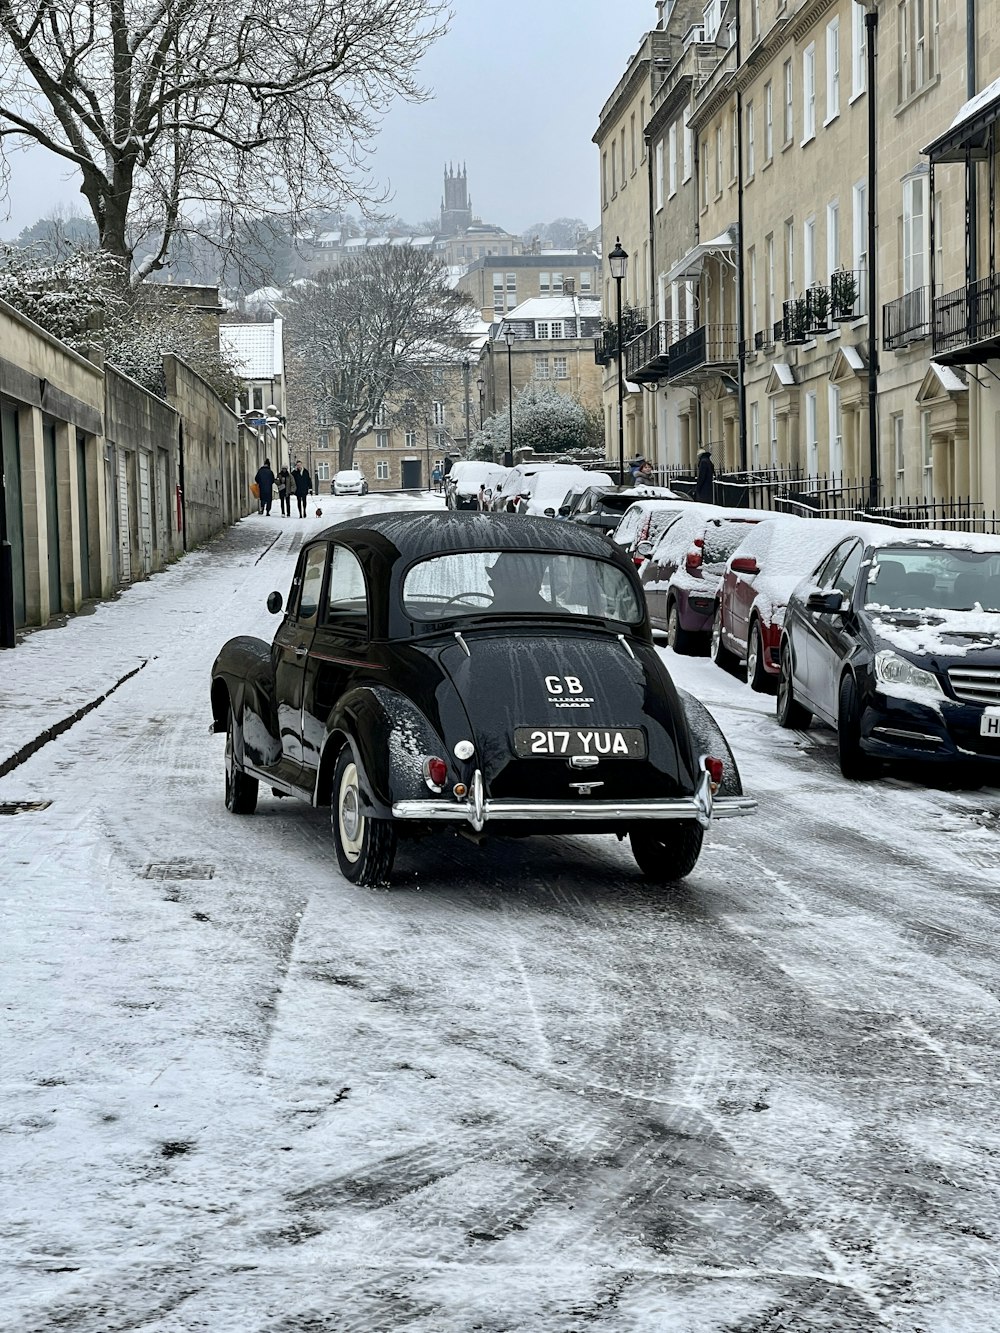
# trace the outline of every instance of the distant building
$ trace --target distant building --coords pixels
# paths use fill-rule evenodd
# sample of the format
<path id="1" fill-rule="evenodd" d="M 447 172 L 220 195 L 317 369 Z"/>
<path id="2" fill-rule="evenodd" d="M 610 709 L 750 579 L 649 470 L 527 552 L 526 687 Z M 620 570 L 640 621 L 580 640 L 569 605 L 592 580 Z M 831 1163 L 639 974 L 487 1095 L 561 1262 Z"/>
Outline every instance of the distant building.
<path id="1" fill-rule="evenodd" d="M 440 235 L 445 238 L 455 236 L 472 226 L 473 216 L 468 193 L 467 171 L 464 163 L 459 171 L 450 165 L 445 168 L 444 181 L 444 193 L 441 204 Z"/>
<path id="2" fill-rule="evenodd" d="M 592 251 L 561 251 L 551 250 L 535 254 L 517 254 L 504 258 L 502 265 L 492 256 L 474 259 L 457 282 L 459 289 L 468 292 L 481 311 L 482 318 L 488 322 L 504 317 L 527 299 L 571 294 L 585 298 L 598 297 L 600 293 L 600 257 Z"/>
<path id="3" fill-rule="evenodd" d="M 484 346 L 482 359 L 487 415 L 504 410 L 509 402 L 509 388 L 512 381 L 514 397 L 530 383 L 555 389 L 591 408 L 599 408 L 602 400 L 602 373 L 594 358 L 594 344 L 601 328 L 601 305 L 599 299 L 568 296 L 531 298 L 515 308 L 492 327 L 490 340 Z M 514 340 L 509 350 L 502 334 L 507 327 L 514 329 Z"/>
<path id="4" fill-rule="evenodd" d="M 286 399 L 282 322 L 279 317 L 270 321 L 257 323 L 223 324 L 219 327 L 220 349 L 237 364 L 244 386 L 234 405 L 237 415 L 261 414 L 269 418 L 264 443 L 270 451 L 268 455 L 275 469 L 283 462 L 290 461 L 285 431 Z M 277 412 L 267 412 L 272 406 Z"/>

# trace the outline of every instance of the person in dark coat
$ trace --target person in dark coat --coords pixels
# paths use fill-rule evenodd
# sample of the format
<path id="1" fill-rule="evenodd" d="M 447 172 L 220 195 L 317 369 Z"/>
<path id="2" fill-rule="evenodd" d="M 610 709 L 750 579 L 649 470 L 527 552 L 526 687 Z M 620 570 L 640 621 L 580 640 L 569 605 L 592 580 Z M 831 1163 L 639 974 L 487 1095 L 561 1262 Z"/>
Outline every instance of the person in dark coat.
<path id="1" fill-rule="evenodd" d="M 277 474 L 276 483 L 282 516 L 290 516 L 290 503 L 291 495 L 294 485 L 287 465 L 283 465 Z"/>
<path id="2" fill-rule="evenodd" d="M 292 476 L 298 508 L 298 517 L 306 517 L 306 497 L 312 493 L 312 483 L 310 475 L 301 462 L 297 462 L 292 472 Z"/>
<path id="3" fill-rule="evenodd" d="M 259 512 L 270 515 L 271 506 L 273 501 L 273 489 L 275 481 L 275 475 L 270 466 L 269 460 L 265 459 L 262 465 L 256 474 L 254 479 L 259 488 Z"/>
<path id="4" fill-rule="evenodd" d="M 694 498 L 697 502 L 714 503 L 714 483 L 715 469 L 709 448 L 703 448 L 699 453 L 698 457 L 697 478 Z"/>

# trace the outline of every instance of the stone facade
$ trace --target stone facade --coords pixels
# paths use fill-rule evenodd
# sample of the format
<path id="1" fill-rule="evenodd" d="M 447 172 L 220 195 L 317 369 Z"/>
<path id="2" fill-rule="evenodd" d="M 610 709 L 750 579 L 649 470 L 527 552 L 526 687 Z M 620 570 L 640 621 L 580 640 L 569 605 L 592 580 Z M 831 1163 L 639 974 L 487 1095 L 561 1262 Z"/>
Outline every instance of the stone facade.
<path id="1" fill-rule="evenodd" d="M 527 299 L 569 294 L 572 283 L 572 293 L 585 298 L 598 297 L 600 293 L 600 258 L 591 251 L 559 251 L 553 250 L 532 254 L 509 255 L 500 265 L 495 256 L 476 258 L 456 281 L 458 289 L 469 293 L 485 321 L 499 320 Z"/>

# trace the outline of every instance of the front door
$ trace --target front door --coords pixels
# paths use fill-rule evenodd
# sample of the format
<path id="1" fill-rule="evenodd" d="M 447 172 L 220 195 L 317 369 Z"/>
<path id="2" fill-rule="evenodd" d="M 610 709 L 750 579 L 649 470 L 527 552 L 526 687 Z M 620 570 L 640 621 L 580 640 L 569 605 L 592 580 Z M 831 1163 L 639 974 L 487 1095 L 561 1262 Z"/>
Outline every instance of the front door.
<path id="1" fill-rule="evenodd" d="M 0 538 L 11 545 L 13 577 L 13 610 L 15 627 L 25 624 L 25 584 L 22 504 L 18 422 L 17 412 L 12 403 L 3 403 L 0 407 L 0 440 L 2 447 L 0 454 L 0 472 L 3 476 L 0 491 Z"/>
<path id="2" fill-rule="evenodd" d="M 284 759 L 297 769 L 302 763 L 302 706 L 306 667 L 317 625 L 328 548 L 325 541 L 307 548 L 301 557 L 290 605 L 273 642 L 275 690 L 278 728 Z"/>
<path id="3" fill-rule="evenodd" d="M 57 443 L 56 427 L 54 422 L 47 420 L 43 424 L 43 441 L 46 509 L 49 610 L 50 615 L 62 611 L 61 576 Z"/>
<path id="4" fill-rule="evenodd" d="M 401 463 L 401 485 L 403 489 L 419 489 L 421 485 L 421 459 L 404 459 Z"/>

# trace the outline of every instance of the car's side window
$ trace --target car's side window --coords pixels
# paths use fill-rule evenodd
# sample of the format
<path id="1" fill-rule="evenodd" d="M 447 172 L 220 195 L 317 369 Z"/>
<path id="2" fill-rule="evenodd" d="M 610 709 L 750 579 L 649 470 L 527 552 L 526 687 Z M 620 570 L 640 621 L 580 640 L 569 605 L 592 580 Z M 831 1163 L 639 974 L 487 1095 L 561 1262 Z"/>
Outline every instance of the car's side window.
<path id="1" fill-rule="evenodd" d="M 837 545 L 816 570 L 813 576 L 816 586 L 824 589 L 832 587 L 837 572 L 846 554 L 848 543 L 846 541 Z"/>
<path id="2" fill-rule="evenodd" d="M 327 549 L 326 545 L 317 545 L 308 550 L 302 575 L 302 579 L 297 616 L 299 622 L 314 622 L 319 608 L 323 574 L 326 561 Z"/>
<path id="3" fill-rule="evenodd" d="M 368 632 L 368 610 L 365 580 L 362 567 L 356 555 L 346 547 L 338 545 L 333 547 L 328 588 L 328 601 L 325 622 L 328 626 Z"/>
<path id="4" fill-rule="evenodd" d="M 860 542 L 855 542 L 851 548 L 841 568 L 834 581 L 833 587 L 849 599 L 852 597 L 857 580 L 864 548 Z"/>

